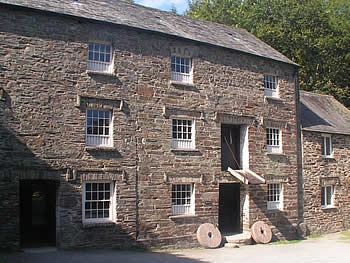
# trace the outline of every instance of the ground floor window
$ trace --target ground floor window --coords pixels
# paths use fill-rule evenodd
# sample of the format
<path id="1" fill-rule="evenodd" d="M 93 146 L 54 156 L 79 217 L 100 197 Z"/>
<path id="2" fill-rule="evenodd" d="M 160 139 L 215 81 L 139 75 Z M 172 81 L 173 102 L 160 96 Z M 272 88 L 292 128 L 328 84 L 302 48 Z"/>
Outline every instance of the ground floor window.
<path id="1" fill-rule="evenodd" d="M 195 209 L 194 208 L 194 185 L 192 184 L 173 184 L 172 187 L 172 214 L 175 215 L 179 215 L 194 214 Z"/>
<path id="2" fill-rule="evenodd" d="M 278 183 L 276 184 L 268 184 L 268 194 L 267 207 L 269 210 L 273 210 L 275 209 L 282 210 L 283 208 L 283 206 L 282 185 Z"/>
<path id="3" fill-rule="evenodd" d="M 332 185 L 328 185 L 330 186 L 326 186 L 322 187 L 321 192 L 321 204 L 323 208 L 329 207 L 333 207 L 334 205 L 334 186 Z"/>
<path id="4" fill-rule="evenodd" d="M 87 182 L 83 184 L 83 222 L 104 222 L 113 221 L 114 217 L 114 195 L 115 197 L 114 190 L 114 182 Z"/>

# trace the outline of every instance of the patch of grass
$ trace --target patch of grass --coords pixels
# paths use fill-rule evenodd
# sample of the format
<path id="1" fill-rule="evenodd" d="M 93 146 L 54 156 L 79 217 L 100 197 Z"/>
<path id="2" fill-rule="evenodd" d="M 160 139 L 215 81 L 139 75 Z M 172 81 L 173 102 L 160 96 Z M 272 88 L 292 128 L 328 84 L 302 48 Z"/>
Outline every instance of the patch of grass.
<path id="1" fill-rule="evenodd" d="M 312 239 L 324 237 L 322 236 L 324 235 L 318 234 L 314 233 L 316 234 L 311 234 L 307 236 L 307 239 Z"/>
<path id="2" fill-rule="evenodd" d="M 268 244 L 271 245 L 282 245 L 295 244 L 300 242 L 303 240 L 285 240 L 283 241 L 278 241 L 270 243 Z"/>

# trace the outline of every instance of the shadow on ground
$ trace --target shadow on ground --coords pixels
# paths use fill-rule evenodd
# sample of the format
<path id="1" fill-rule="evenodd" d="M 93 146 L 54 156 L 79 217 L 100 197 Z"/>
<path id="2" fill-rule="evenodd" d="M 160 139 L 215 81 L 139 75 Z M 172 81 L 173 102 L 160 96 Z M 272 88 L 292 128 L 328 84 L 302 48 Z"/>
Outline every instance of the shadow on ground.
<path id="1" fill-rule="evenodd" d="M 96 249 L 90 250 L 61 251 L 54 249 L 28 250 L 24 252 L 20 252 L 5 254 L 0 254 L 0 262 L 3 263 L 56 263 L 78 263 L 82 262 L 87 263 L 96 263 L 100 262 L 107 263 L 115 263 L 119 262 L 132 263 L 179 263 L 177 262 L 186 263 L 208 263 L 208 262 L 189 258 L 181 255 L 181 251 L 176 254 L 170 254 L 165 251 L 160 252 L 128 251 L 109 250 L 105 249 L 97 250 Z"/>

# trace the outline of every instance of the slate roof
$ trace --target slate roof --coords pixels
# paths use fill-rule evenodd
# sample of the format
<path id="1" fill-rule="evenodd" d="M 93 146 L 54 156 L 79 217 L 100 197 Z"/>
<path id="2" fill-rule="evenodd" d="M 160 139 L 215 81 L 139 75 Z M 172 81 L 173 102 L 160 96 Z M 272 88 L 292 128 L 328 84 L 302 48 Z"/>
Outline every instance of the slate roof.
<path id="1" fill-rule="evenodd" d="M 324 95 L 302 91 L 300 92 L 301 112 L 301 116 L 302 128 L 303 130 L 339 134 L 343 134 L 350 135 L 350 110 L 348 109 L 333 97 L 328 95 Z"/>
<path id="2" fill-rule="evenodd" d="M 79 17 L 121 25 L 157 32 L 218 46 L 231 49 L 282 62 L 298 66 L 286 57 L 244 29 L 235 28 L 216 23 L 192 19 L 184 16 L 177 15 L 173 13 L 145 7 L 135 4 L 128 3 L 118 0 L 0 0 L 0 4 L 6 4 L 32 8 L 40 10 Z"/>

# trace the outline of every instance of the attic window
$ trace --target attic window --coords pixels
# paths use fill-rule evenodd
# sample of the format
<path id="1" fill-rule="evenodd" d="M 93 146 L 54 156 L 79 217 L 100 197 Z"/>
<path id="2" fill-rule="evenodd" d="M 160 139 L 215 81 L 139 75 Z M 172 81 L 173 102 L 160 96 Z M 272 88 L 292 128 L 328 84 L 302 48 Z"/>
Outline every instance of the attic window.
<path id="1" fill-rule="evenodd" d="M 88 45 L 88 66 L 87 64 L 88 71 L 96 72 L 109 73 L 109 74 L 113 73 L 113 66 L 112 47 L 110 44 L 104 43 L 94 42 L 90 42 Z"/>
<path id="2" fill-rule="evenodd" d="M 174 56 L 171 56 L 171 80 L 184 83 L 192 83 L 192 59 L 189 57 L 185 57 L 176 55 L 172 55 Z"/>
<path id="3" fill-rule="evenodd" d="M 273 75 L 264 74 L 264 92 L 265 96 L 270 97 L 279 97 L 278 84 L 278 80 L 277 76 Z"/>

